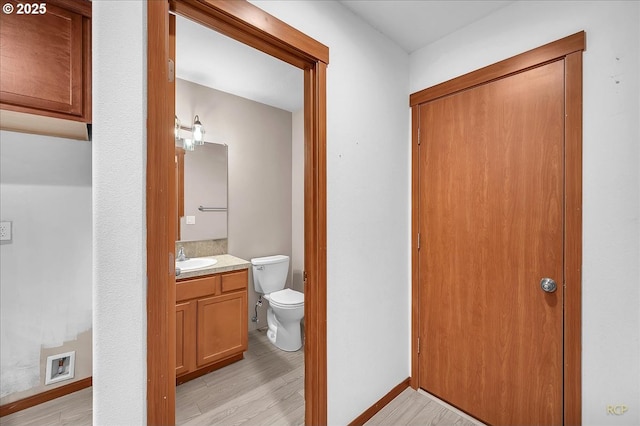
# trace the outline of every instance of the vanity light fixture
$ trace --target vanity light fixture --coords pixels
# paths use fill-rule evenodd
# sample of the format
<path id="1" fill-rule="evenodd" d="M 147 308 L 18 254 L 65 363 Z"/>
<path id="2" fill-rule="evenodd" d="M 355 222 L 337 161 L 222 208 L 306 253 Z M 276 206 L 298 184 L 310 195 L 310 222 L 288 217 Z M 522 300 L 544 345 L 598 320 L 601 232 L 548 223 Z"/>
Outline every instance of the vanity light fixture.
<path id="1" fill-rule="evenodd" d="M 195 145 L 203 145 L 204 143 L 204 128 L 201 123 L 198 116 L 199 115 L 195 115 L 193 124 L 192 128 L 193 130 L 193 134 Z"/>
<path id="2" fill-rule="evenodd" d="M 192 127 L 183 126 L 176 114 L 175 119 L 174 130 L 176 145 L 182 146 L 186 151 L 193 151 L 196 145 L 204 145 L 204 135 L 205 131 L 203 126 L 199 119 L 199 115 L 195 115 Z M 192 133 L 192 138 L 185 138 L 181 137 L 181 129 Z"/>
<path id="3" fill-rule="evenodd" d="M 185 138 L 183 140 L 182 138 L 183 149 L 184 147 L 185 151 L 194 151 L 195 149 L 195 142 L 193 139 Z"/>

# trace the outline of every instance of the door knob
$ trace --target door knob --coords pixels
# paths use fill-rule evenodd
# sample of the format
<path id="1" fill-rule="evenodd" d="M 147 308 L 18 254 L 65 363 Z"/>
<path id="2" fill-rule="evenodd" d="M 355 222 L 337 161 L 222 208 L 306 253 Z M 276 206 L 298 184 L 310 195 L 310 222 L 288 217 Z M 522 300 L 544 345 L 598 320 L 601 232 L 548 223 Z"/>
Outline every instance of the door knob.
<path id="1" fill-rule="evenodd" d="M 540 281 L 540 285 L 542 289 L 542 290 L 548 293 L 552 293 L 556 291 L 557 287 L 556 283 L 553 279 L 549 278 L 544 278 Z"/>

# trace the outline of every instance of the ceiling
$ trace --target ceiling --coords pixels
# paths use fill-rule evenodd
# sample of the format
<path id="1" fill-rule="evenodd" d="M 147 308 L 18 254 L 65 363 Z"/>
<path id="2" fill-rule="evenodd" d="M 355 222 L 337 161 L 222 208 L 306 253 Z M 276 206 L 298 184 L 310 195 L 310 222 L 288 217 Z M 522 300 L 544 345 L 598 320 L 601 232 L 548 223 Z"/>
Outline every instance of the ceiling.
<path id="1" fill-rule="evenodd" d="M 176 76 L 179 78 L 292 112 L 302 109 L 303 103 L 303 84 L 304 78 L 302 70 L 228 37 L 177 15 L 176 20 Z"/>
<path id="2" fill-rule="evenodd" d="M 515 1 L 497 0 L 488 1 L 468 0 L 443 1 L 427 0 L 379 0 L 373 1 L 351 0 L 340 0 L 343 5 L 397 44 L 408 53 L 410 53 L 487 16 L 499 9 L 509 5 Z"/>
<path id="3" fill-rule="evenodd" d="M 198 24 L 178 16 L 176 30 L 176 74 L 179 78 L 292 112 L 303 109 L 303 72 L 299 69 Z M 419 0 L 340 0 L 341 4 L 393 41 L 405 51 L 411 53 L 514 2 L 503 0 L 457 0 L 453 1 Z"/>

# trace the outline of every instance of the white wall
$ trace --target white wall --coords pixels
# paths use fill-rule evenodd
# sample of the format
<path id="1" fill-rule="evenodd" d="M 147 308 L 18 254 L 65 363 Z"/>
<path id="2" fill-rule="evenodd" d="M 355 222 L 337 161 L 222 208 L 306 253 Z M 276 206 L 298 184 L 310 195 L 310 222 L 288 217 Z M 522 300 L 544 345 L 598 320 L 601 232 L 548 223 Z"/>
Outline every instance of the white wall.
<path id="1" fill-rule="evenodd" d="M 337 2 L 257 1 L 252 3 L 330 47 L 330 62 L 327 73 L 327 194 L 328 212 L 327 283 L 328 417 L 330 425 L 341 425 L 349 423 L 409 375 L 410 306 L 409 250 L 409 207 L 410 203 L 409 168 L 410 149 L 408 126 L 408 55 Z"/>
<path id="2" fill-rule="evenodd" d="M 45 387 L 41 358 L 41 348 L 55 348 L 52 354 L 68 352 L 60 348 L 66 342 L 76 341 L 81 333 L 90 333 L 92 324 L 91 313 L 92 245 L 91 210 L 91 146 L 89 142 L 3 131 L 0 131 L 0 214 L 2 221 L 12 221 L 13 242 L 0 245 L 0 335 L 0 398 L 4 404 L 91 376 L 91 347 L 79 345 L 76 351 L 76 373 L 74 379 Z"/>
<path id="3" fill-rule="evenodd" d="M 140 425 L 146 423 L 146 286 L 146 98 L 146 3 L 136 0 L 126 1 L 94 0 L 92 4 L 93 106 L 93 173 L 94 195 L 93 199 L 94 253 L 94 317 L 93 425 Z"/>
<path id="4" fill-rule="evenodd" d="M 528 1 L 516 3 L 411 54 L 411 93 L 582 30 L 587 33 L 587 49 L 584 53 L 583 196 L 583 333 L 582 396 L 583 424 L 588 425 L 640 425 L 640 339 L 639 209 L 639 102 L 640 2 L 566 2 Z M 621 417 L 607 415 L 606 405 L 627 404 L 630 410 Z"/>

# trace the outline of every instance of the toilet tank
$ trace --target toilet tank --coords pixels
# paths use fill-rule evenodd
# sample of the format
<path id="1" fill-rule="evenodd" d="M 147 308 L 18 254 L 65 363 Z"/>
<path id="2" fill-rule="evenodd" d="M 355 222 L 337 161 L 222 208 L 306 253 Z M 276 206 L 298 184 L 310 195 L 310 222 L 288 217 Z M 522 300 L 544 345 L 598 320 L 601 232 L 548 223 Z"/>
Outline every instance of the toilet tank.
<path id="1" fill-rule="evenodd" d="M 255 258 L 251 259 L 254 285 L 255 291 L 262 294 L 269 294 L 284 289 L 289 269 L 289 257 L 284 255 L 275 255 L 273 256 Z"/>

